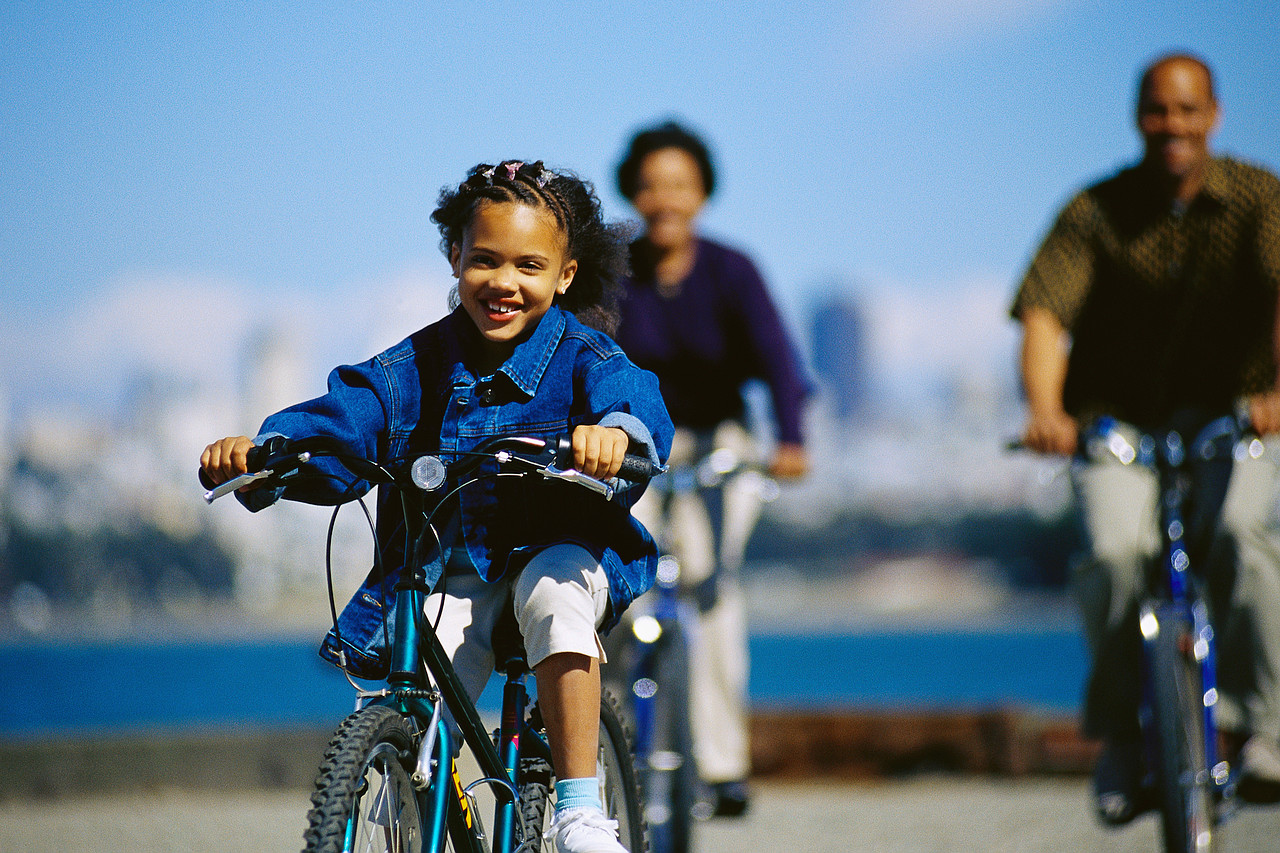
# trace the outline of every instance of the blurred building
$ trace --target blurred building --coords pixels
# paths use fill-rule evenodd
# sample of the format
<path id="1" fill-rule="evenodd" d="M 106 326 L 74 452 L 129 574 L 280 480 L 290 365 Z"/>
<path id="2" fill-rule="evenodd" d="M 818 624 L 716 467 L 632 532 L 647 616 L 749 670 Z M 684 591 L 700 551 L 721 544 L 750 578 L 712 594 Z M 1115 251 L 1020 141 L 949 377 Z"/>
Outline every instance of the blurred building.
<path id="1" fill-rule="evenodd" d="M 864 420 L 869 409 L 871 396 L 868 344 L 865 314 L 857 302 L 846 296 L 823 299 L 814 306 L 810 332 L 810 345 L 813 369 L 831 408 L 831 415 L 846 426 Z M 835 287 L 818 288 L 822 292 L 844 294 L 852 290 L 846 284 Z"/>

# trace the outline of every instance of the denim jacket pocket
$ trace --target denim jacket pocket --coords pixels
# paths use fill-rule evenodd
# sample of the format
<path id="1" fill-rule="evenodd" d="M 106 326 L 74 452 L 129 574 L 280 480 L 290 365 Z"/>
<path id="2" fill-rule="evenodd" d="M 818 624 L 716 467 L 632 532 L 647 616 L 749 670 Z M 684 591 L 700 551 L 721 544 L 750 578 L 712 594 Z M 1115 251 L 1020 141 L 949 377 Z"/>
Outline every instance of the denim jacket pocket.
<path id="1" fill-rule="evenodd" d="M 360 589 L 344 608 L 338 618 L 336 629 L 332 628 L 327 632 L 319 652 L 322 658 L 342 668 L 343 655 L 346 660 L 345 670 L 357 678 L 380 680 L 388 675 L 389 658 L 385 637 L 394 635 L 394 609 L 388 610 L 366 585 Z M 385 612 L 386 633 L 383 628 Z"/>

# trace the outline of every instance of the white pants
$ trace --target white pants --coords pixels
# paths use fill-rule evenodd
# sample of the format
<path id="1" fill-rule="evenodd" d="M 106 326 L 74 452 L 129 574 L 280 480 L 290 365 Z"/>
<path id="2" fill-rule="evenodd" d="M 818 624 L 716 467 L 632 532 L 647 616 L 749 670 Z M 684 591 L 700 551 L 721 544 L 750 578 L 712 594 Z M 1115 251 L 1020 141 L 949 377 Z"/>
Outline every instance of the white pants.
<path id="1" fill-rule="evenodd" d="M 424 609 L 426 618 L 436 625 L 436 635 L 473 702 L 484 689 L 495 666 L 492 633 L 510 599 L 524 642 L 528 662 L 533 668 L 554 653 L 573 652 L 605 661 L 597 630 L 609 602 L 608 580 L 604 569 L 586 549 L 574 544 L 561 544 L 544 549 L 513 578 L 506 577 L 489 584 L 476 574 L 448 575 L 443 592 L 428 595 Z"/>
<path id="2" fill-rule="evenodd" d="M 689 591 L 718 573 L 716 604 L 707 610 L 693 608 L 696 615 L 690 639 L 690 713 L 695 757 L 701 778 L 709 783 L 746 779 L 751 768 L 747 722 L 747 679 L 749 666 L 745 601 L 739 574 L 747 541 L 758 520 L 762 504 L 758 489 L 746 478 L 734 478 L 725 485 L 719 507 L 710 506 L 699 493 L 675 494 L 669 498 L 656 488 L 649 488 L 632 511 L 658 541 L 660 549 L 680 561 L 682 586 Z M 708 440 L 683 427 L 675 431 L 669 463 L 674 468 L 695 464 L 708 449 L 726 447 L 735 450 L 742 459 L 753 459 L 754 447 L 744 428 L 735 423 L 725 423 Z"/>

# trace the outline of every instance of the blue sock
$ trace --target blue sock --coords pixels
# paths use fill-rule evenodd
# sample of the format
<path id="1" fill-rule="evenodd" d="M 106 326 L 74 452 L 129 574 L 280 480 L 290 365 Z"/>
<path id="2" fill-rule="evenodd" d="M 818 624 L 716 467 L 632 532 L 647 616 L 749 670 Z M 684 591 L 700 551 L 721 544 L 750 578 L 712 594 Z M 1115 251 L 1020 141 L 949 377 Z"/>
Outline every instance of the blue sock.
<path id="1" fill-rule="evenodd" d="M 572 808 L 590 807 L 602 810 L 602 804 L 599 793 L 599 780 L 595 777 L 572 779 L 560 779 L 555 782 L 556 806 L 557 812 Z"/>

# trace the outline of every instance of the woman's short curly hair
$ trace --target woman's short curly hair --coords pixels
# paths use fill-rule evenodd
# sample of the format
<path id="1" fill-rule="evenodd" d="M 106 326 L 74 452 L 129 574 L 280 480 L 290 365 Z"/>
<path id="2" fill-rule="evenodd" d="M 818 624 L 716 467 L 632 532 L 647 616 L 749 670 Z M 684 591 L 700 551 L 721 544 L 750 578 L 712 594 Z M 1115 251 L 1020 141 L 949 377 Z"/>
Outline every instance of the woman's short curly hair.
<path id="1" fill-rule="evenodd" d="M 681 149 L 691 155 L 698 165 L 707 197 L 711 196 L 715 187 L 715 172 L 708 147 L 696 134 L 673 121 L 669 121 L 641 130 L 632 138 L 626 155 L 617 170 L 617 183 L 620 193 L 629 200 L 634 200 L 638 187 L 639 170 L 645 158 L 656 151 L 669 148 Z"/>
<path id="2" fill-rule="evenodd" d="M 593 185 L 570 172 L 549 170 L 540 162 L 505 160 L 496 165 L 480 164 L 469 170 L 467 179 L 457 186 L 442 188 L 431 218 L 438 225 L 441 236 L 440 248 L 448 258 L 453 245 L 463 243 L 463 234 L 481 203 L 520 203 L 547 210 L 566 237 L 566 257 L 577 261 L 578 267 L 570 289 L 556 297 L 556 304 L 571 312 L 588 325 L 611 334 L 616 330 L 623 277 L 627 274 L 630 227 L 621 223 L 606 223 Z"/>

